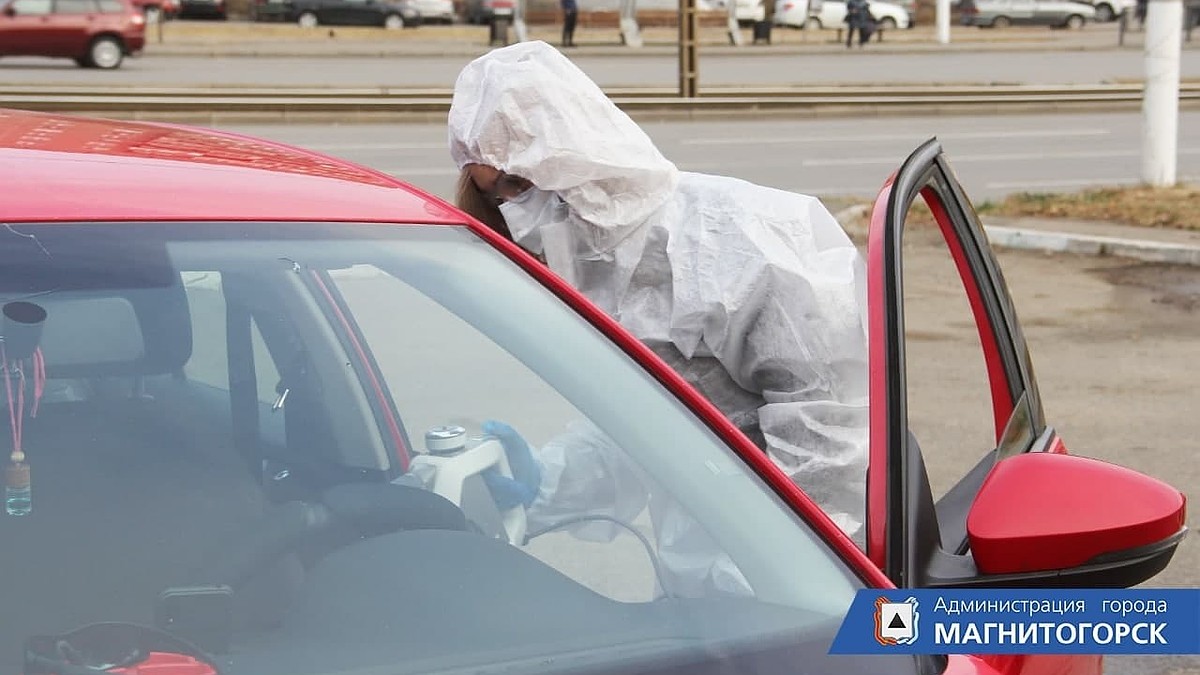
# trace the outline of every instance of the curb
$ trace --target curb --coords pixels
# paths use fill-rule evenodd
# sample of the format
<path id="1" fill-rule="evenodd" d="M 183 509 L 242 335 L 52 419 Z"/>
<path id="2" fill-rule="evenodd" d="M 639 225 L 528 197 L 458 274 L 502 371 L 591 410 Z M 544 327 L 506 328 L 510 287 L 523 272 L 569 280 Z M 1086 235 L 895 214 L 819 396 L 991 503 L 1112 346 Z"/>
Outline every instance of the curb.
<path id="1" fill-rule="evenodd" d="M 1076 234 L 984 225 L 990 243 L 995 247 L 1050 252 L 1061 252 L 1094 256 L 1109 256 L 1134 259 L 1142 261 L 1200 267 L 1200 246 L 1092 235 Z"/>
<path id="2" fill-rule="evenodd" d="M 926 114 L 1090 111 L 1141 108 L 1142 87 L 1133 85 L 1097 85 L 1089 86 L 955 86 L 886 88 L 856 87 L 783 88 L 765 89 L 713 88 L 708 94 L 685 99 L 657 89 L 609 88 L 608 94 L 616 106 L 638 119 L 734 119 L 748 114 L 788 116 Z M 450 90 L 390 88 L 323 89 L 319 88 L 221 87 L 128 89 L 71 87 L 20 88 L 0 86 L 0 107 L 85 114 L 140 120 L 229 122 L 233 121 L 318 122 L 332 119 L 346 122 L 422 120 L 444 115 L 450 110 Z M 1200 104 L 1200 84 L 1180 86 L 1180 107 Z"/>
<path id="3" fill-rule="evenodd" d="M 418 57 L 443 58 L 475 58 L 491 51 L 494 47 L 484 44 L 471 44 L 423 48 L 387 47 L 338 50 L 312 50 L 301 47 L 290 47 L 282 49 L 231 47 L 178 43 L 174 45 L 150 45 L 146 50 L 145 55 L 184 58 L 190 57 L 223 58 L 391 58 Z M 959 44 L 947 49 L 926 45 L 873 45 L 870 53 L 900 55 L 976 52 L 981 53 L 1038 52 L 1049 53 L 1115 51 L 1123 49 L 1116 46 L 1068 46 L 1058 47 L 1025 43 L 1002 45 L 979 44 Z M 820 46 L 785 45 L 770 45 L 766 49 L 733 48 L 722 45 L 700 45 L 701 53 L 713 56 L 748 58 L 771 56 L 791 56 L 840 54 L 835 44 Z M 653 57 L 664 58 L 677 56 L 679 48 L 668 45 L 654 45 L 638 48 L 599 45 L 591 47 L 584 45 L 572 54 L 587 58 L 610 57 Z M 851 58 L 859 52 L 849 52 Z"/>
<path id="4" fill-rule="evenodd" d="M 1089 235 L 984 224 L 983 228 L 991 246 L 998 249 L 1024 250 L 1047 253 L 1066 253 L 1099 257 L 1116 257 L 1156 263 L 1200 267 L 1200 246 L 1096 235 Z M 870 216 L 870 205 L 861 204 L 846 208 L 834 214 L 835 219 L 844 226 L 851 237 L 865 241 L 868 227 L 858 223 Z M 845 225 L 847 221 L 855 224 Z"/>

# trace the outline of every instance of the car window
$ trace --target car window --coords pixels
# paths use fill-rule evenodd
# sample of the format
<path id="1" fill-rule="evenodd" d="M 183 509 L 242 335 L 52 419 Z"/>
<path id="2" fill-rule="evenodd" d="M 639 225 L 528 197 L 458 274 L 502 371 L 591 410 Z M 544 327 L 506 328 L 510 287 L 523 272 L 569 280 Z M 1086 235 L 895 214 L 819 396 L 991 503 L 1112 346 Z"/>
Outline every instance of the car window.
<path id="1" fill-rule="evenodd" d="M 181 276 L 191 312 L 193 350 L 191 357 L 184 366 L 183 373 L 187 379 L 225 391 L 229 391 L 229 366 L 226 315 L 228 308 L 224 297 L 221 272 L 211 270 L 205 271 L 193 270 L 183 272 Z M 256 321 L 250 318 L 250 332 L 253 349 L 253 361 L 259 401 L 272 404 L 277 397 L 276 387 L 281 378 Z"/>
<path id="2" fill-rule="evenodd" d="M 28 16 L 45 15 L 51 13 L 51 0 L 15 0 L 11 6 L 14 10 L 17 16 Z"/>
<path id="3" fill-rule="evenodd" d="M 974 315 L 953 257 L 945 244 L 941 233 L 924 201 L 917 201 L 911 209 L 905 228 L 903 250 L 903 277 L 908 425 L 919 444 L 925 460 L 935 498 L 939 497 L 996 445 L 989 378 Z"/>
<path id="4" fill-rule="evenodd" d="M 122 13 L 126 10 L 124 4 L 119 0 L 98 0 L 100 11 L 104 13 Z"/>
<path id="5" fill-rule="evenodd" d="M 24 237 L 0 252 L 0 303 L 33 302 L 47 311 L 36 356 L 23 363 L 27 398 L 12 400 L 31 477 L 31 511 L 0 517 L 0 598 L 23 611 L 0 613 L 0 671 L 21 672 L 24 640 L 112 621 L 167 628 L 215 653 L 234 672 L 295 675 L 382 671 L 535 672 L 678 659 L 804 642 L 826 645 L 861 582 L 815 533 L 708 427 L 603 333 L 466 228 L 337 224 L 139 224 L 22 226 Z M 509 429 L 523 437 L 539 467 L 540 482 L 530 501 L 506 501 L 522 460 Z"/>
<path id="6" fill-rule="evenodd" d="M 97 12 L 97 6 L 95 0 L 55 0 L 54 5 L 54 12 L 58 14 L 85 14 Z"/>

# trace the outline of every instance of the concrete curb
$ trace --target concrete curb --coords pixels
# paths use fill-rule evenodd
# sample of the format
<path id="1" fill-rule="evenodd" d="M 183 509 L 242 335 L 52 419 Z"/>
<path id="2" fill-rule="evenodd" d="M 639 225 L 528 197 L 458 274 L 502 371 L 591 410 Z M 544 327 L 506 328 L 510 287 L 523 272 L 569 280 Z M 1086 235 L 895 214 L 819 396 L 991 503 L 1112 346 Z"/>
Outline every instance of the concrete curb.
<path id="1" fill-rule="evenodd" d="M 473 58 L 489 52 L 494 47 L 478 43 L 439 46 L 423 45 L 419 47 L 397 46 L 364 47 L 358 46 L 345 49 L 330 49 L 320 46 L 315 50 L 299 45 L 276 48 L 177 43 L 172 45 L 149 44 L 145 53 L 155 56 L 221 58 L 389 58 L 419 57 L 440 58 Z M 1123 49 L 1114 45 L 1079 46 L 1075 45 L 1061 46 L 1027 43 L 996 44 L 980 43 L 966 43 L 949 46 L 898 43 L 900 44 L 873 45 L 869 52 L 880 54 L 927 54 L 952 52 L 1007 53 L 1016 51 L 1054 53 L 1096 51 L 1114 51 Z M 782 44 L 761 48 L 736 48 L 712 45 L 700 45 L 702 54 L 713 56 L 731 56 L 744 58 L 842 53 L 837 44 L 807 46 Z M 586 57 L 676 57 L 679 49 L 671 45 L 648 45 L 639 49 L 604 45 L 582 46 L 571 54 Z M 859 52 L 848 52 L 851 58 Z"/>
<path id="2" fill-rule="evenodd" d="M 715 87 L 698 97 L 682 98 L 659 89 L 608 88 L 614 104 L 638 119 L 733 119 L 746 115 L 826 116 L 1027 112 L 1055 112 L 1140 109 L 1143 88 L 1133 85 L 999 86 L 946 86 L 930 87 L 840 87 L 753 89 Z M 245 87 L 158 87 L 146 89 L 128 88 L 45 87 L 31 88 L 0 86 L 0 107 L 94 115 L 124 119 L 226 123 L 235 121 L 316 122 L 331 120 L 350 122 L 424 120 L 445 115 L 451 106 L 451 90 L 413 89 L 383 87 L 346 89 Z M 1200 104 L 1200 86 L 1188 84 L 1180 87 L 1181 108 Z"/>
<path id="3" fill-rule="evenodd" d="M 1131 238 L 1092 235 L 984 224 L 984 230 L 992 247 L 999 249 L 1027 250 L 1047 253 L 1066 253 L 1102 257 L 1109 256 L 1158 263 L 1200 267 L 1200 246 Z M 835 217 L 847 230 L 851 237 L 865 241 L 868 227 L 865 223 L 870 214 L 870 205 L 862 204 L 849 207 L 836 213 Z"/>
<path id="4" fill-rule="evenodd" d="M 1056 232 L 1017 228 L 985 225 L 984 228 L 992 245 L 1001 248 L 1019 249 L 1049 252 L 1060 252 L 1096 256 L 1111 256 L 1151 262 L 1191 266 L 1200 266 L 1200 246 L 1113 237 Z"/>

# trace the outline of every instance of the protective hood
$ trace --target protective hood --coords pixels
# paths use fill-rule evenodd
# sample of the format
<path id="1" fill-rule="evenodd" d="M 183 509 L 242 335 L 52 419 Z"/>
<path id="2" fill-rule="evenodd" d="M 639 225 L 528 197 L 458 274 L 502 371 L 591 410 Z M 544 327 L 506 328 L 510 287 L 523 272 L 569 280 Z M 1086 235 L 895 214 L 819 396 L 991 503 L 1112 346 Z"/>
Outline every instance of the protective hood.
<path id="1" fill-rule="evenodd" d="M 548 43 L 533 40 L 494 50 L 467 65 L 457 79 L 448 121 L 451 156 L 460 170 L 469 163 L 484 164 L 527 179 L 542 190 L 555 192 L 569 206 L 574 217 L 585 222 L 589 247 L 598 252 L 608 251 L 642 225 L 645 220 L 673 196 L 679 177 L 677 168 L 661 154 L 641 128 L 619 109 L 587 75 Z"/>

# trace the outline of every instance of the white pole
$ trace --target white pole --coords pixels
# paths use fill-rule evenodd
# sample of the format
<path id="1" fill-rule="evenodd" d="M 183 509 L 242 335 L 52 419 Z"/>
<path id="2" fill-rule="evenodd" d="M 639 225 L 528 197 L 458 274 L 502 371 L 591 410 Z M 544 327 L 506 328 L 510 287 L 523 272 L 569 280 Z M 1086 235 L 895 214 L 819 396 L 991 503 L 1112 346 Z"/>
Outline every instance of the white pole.
<path id="1" fill-rule="evenodd" d="M 620 4 L 620 16 L 619 20 L 621 37 L 623 44 L 630 47 L 639 48 L 643 46 L 643 41 L 640 33 L 640 29 L 637 19 L 637 4 L 636 0 L 622 0 Z"/>
<path id="2" fill-rule="evenodd" d="M 526 19 L 527 0 L 517 0 L 514 21 L 514 26 L 517 42 L 523 42 L 528 41 L 528 33 Z"/>
<path id="3" fill-rule="evenodd" d="M 950 18 L 951 13 L 950 0 L 937 0 L 936 9 L 937 40 L 941 44 L 950 44 Z"/>
<path id="4" fill-rule="evenodd" d="M 727 0 L 727 29 L 731 44 L 735 46 L 742 46 L 744 43 L 737 17 L 737 0 Z"/>
<path id="5" fill-rule="evenodd" d="M 1183 5 L 1181 0 L 1149 0 L 1145 24 L 1145 85 L 1143 103 L 1143 182 L 1160 187 L 1175 185 L 1176 180 L 1181 43 L 1182 35 Z"/>

